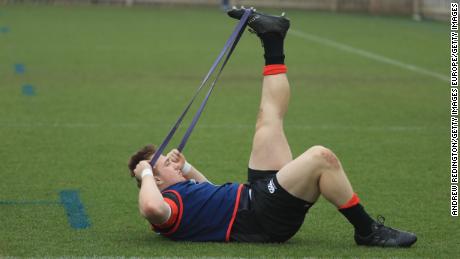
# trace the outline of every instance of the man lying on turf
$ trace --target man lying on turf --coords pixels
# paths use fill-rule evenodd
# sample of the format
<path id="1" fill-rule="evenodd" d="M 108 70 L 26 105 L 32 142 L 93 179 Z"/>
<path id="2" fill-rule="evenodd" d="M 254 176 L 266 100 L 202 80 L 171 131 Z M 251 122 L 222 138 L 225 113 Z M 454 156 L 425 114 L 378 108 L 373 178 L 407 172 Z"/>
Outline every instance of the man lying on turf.
<path id="1" fill-rule="evenodd" d="M 153 169 L 148 162 L 156 151 L 152 145 L 147 146 L 132 156 L 129 165 L 132 175 L 136 177 L 140 186 L 139 199 L 140 212 L 151 224 L 155 231 L 173 240 L 204 241 L 275 242 L 283 242 L 289 239 L 300 229 L 306 214 L 321 194 L 339 210 L 353 226 L 355 231 L 354 237 L 357 245 L 391 247 L 409 247 L 418 240 L 414 234 L 393 229 L 383 225 L 382 220 L 376 221 L 367 214 L 353 190 L 339 160 L 331 150 L 321 146 L 313 146 L 293 160 L 290 148 L 283 130 L 283 119 L 289 103 L 290 89 L 286 73 L 285 58 L 283 49 L 284 39 L 290 24 L 289 20 L 282 16 L 271 16 L 255 12 L 250 16 L 248 25 L 262 41 L 265 53 L 265 62 L 262 94 L 251 154 L 249 160 L 248 183 L 244 184 L 229 183 L 222 185 L 213 185 L 176 150 L 171 151 L 167 156 L 161 156 Z M 233 9 L 227 14 L 236 19 L 241 18 L 244 9 Z"/>

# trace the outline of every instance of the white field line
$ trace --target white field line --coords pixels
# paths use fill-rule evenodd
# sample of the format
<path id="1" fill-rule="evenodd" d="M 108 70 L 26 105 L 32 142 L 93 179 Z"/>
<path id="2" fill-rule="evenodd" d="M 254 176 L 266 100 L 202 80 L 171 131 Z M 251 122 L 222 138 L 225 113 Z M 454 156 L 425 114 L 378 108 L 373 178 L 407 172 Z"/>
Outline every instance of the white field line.
<path id="1" fill-rule="evenodd" d="M 388 64 L 396 66 L 401 68 L 407 70 L 421 74 L 427 75 L 440 80 L 449 82 L 450 80 L 448 76 L 435 72 L 422 68 L 412 64 L 404 63 L 400 61 L 396 60 L 377 54 L 361 49 L 350 46 L 336 41 L 321 37 L 308 33 L 303 32 L 296 30 L 291 30 L 290 33 L 295 36 L 299 37 L 306 40 L 315 42 L 344 51 L 348 52 L 371 59 L 379 62 Z"/>
<path id="2" fill-rule="evenodd" d="M 336 125 L 311 125 L 289 124 L 285 124 L 285 130 L 315 130 L 338 131 L 377 131 L 400 132 L 427 131 L 439 131 L 446 130 L 446 127 L 426 126 L 410 126 L 398 125 L 376 126 L 358 126 Z M 0 122 L 0 129 L 17 128 L 29 129 L 40 128 L 84 129 L 101 128 L 120 128 L 133 129 L 151 127 L 147 124 L 143 123 L 71 123 L 70 122 L 64 123 L 52 122 L 48 123 L 42 122 L 16 123 Z M 213 129 L 235 129 L 254 130 L 255 126 L 252 124 L 198 124 L 196 128 Z M 153 127 L 158 127 L 159 123 L 152 122 L 152 125 L 157 125 Z M 168 126 L 159 126 L 163 128 L 168 129 Z"/>

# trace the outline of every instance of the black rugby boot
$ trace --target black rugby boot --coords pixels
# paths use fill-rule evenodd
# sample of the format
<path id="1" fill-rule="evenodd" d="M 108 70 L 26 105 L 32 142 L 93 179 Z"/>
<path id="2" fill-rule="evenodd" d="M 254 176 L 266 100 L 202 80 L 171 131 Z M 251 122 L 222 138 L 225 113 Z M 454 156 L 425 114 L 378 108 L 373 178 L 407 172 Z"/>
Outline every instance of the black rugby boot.
<path id="1" fill-rule="evenodd" d="M 354 237 L 357 245 L 369 246 L 392 247 L 409 247 L 417 241 L 417 238 L 415 234 L 395 229 L 388 227 L 383 224 L 385 220 L 383 216 L 379 216 L 378 221 L 373 223 L 371 227 L 372 229 L 372 233 L 364 238 L 355 232 L 355 236 Z"/>
<path id="2" fill-rule="evenodd" d="M 250 31 L 256 33 L 259 37 L 266 33 L 271 33 L 280 34 L 283 40 L 290 26 L 290 20 L 284 17 L 284 13 L 280 16 L 269 15 L 257 12 L 256 12 L 254 8 L 254 12 L 249 16 L 248 22 L 248 26 L 254 31 Z M 244 7 L 238 9 L 234 7 L 226 13 L 231 17 L 239 20 L 243 16 L 244 12 Z"/>

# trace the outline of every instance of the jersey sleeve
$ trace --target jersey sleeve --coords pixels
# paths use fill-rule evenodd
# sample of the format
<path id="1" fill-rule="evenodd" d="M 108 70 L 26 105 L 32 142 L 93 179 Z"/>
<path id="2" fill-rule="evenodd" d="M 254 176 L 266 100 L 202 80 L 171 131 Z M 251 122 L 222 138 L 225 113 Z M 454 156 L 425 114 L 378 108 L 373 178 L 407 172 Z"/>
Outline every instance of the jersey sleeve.
<path id="1" fill-rule="evenodd" d="M 164 233 L 170 232 L 178 222 L 180 213 L 180 208 L 181 208 L 179 199 L 172 193 L 165 193 L 163 194 L 164 198 L 164 201 L 167 203 L 171 210 L 171 213 L 167 221 L 161 224 L 152 224 L 152 229 L 157 232 Z"/>

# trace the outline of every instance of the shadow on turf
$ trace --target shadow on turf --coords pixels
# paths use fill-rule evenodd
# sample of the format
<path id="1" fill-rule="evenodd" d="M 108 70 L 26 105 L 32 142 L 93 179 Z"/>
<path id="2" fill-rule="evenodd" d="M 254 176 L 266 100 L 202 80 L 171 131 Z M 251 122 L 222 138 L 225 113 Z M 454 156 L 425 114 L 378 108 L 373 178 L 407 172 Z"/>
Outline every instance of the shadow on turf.
<path id="1" fill-rule="evenodd" d="M 266 246 L 281 246 L 285 247 L 296 246 L 302 246 L 319 247 L 327 245 L 327 246 L 331 247 L 331 240 L 317 237 L 316 238 L 310 237 L 305 237 L 295 236 L 287 242 L 283 243 L 244 243 L 232 242 L 228 243 L 220 242 L 198 242 L 178 241 L 174 241 L 167 238 L 159 235 L 152 231 L 152 234 L 148 234 L 144 235 L 138 237 L 138 239 L 133 238 L 128 240 L 139 245 L 143 245 L 150 246 L 153 244 L 178 245 L 182 245 L 186 244 L 189 245 L 212 244 L 219 245 L 223 244 L 228 245 L 243 245 Z M 346 240 L 343 240 L 343 242 L 334 242 L 334 247 L 338 247 L 342 248 L 346 247 L 351 244 Z M 355 243 L 351 243 L 353 245 Z"/>

